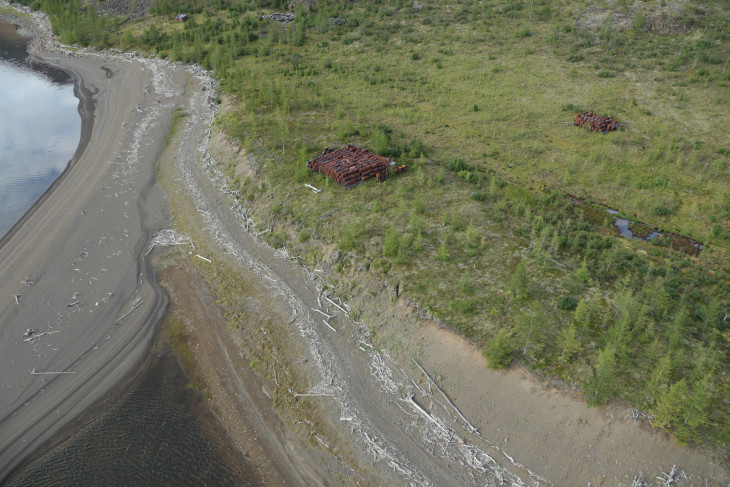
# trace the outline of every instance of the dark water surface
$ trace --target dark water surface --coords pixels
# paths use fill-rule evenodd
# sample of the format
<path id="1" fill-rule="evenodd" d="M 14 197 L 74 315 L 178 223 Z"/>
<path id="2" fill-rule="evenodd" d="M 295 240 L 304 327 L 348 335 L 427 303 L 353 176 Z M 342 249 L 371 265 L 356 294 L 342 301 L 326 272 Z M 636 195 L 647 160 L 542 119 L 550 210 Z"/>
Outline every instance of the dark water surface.
<path id="1" fill-rule="evenodd" d="M 236 450 L 231 447 L 229 438 L 209 411 L 205 400 L 200 393 L 188 386 L 188 381 L 177 360 L 166 346 L 153 355 L 152 362 L 141 378 L 91 420 L 44 452 L 40 453 L 13 475 L 6 487 L 33 486 L 227 486 L 260 485 L 258 476 Z"/>
<path id="2" fill-rule="evenodd" d="M 80 141 L 81 119 L 78 111 L 79 101 L 74 95 L 73 80 L 69 74 L 55 68 L 32 61 L 26 51 L 28 39 L 18 35 L 14 25 L 0 21 L 0 239 L 38 199 L 64 170 L 73 156 Z"/>

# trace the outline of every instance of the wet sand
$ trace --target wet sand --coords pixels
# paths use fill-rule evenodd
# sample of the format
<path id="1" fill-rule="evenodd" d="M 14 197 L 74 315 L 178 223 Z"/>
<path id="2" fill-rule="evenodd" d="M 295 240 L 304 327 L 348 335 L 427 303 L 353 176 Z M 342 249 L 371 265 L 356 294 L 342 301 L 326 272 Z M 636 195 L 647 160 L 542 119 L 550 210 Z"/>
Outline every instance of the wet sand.
<path id="1" fill-rule="evenodd" d="M 0 482 L 31 452 L 125 377 L 147 353 L 157 323 L 166 310 L 167 298 L 153 280 L 151 268 L 144 258 L 151 233 L 166 223 L 164 197 L 155 184 L 155 164 L 163 148 L 175 107 L 187 102 L 198 83 L 189 72 L 166 67 L 161 63 L 90 54 L 78 56 L 52 50 L 40 55 L 41 60 L 70 72 L 75 79 L 83 121 L 80 145 L 68 169 L 10 232 L 0 242 L 0 376 Z"/>

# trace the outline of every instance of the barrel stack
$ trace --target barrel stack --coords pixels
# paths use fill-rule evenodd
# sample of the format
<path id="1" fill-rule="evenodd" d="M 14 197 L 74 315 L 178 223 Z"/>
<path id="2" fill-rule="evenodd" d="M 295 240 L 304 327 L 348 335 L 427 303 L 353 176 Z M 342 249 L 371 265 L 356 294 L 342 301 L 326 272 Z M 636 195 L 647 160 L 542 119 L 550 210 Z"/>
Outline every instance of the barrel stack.
<path id="1" fill-rule="evenodd" d="M 367 149 L 349 145 L 339 149 L 325 148 L 319 156 L 309 161 L 307 167 L 318 171 L 346 187 L 350 187 L 371 178 L 375 178 L 380 182 L 384 181 L 388 173 L 388 167 L 395 164 L 389 159 L 371 152 Z"/>
<path id="2" fill-rule="evenodd" d="M 600 116 L 593 112 L 590 111 L 586 112 L 582 112 L 577 114 L 572 125 L 583 127 L 595 131 L 605 133 L 616 130 L 621 125 L 610 116 Z"/>

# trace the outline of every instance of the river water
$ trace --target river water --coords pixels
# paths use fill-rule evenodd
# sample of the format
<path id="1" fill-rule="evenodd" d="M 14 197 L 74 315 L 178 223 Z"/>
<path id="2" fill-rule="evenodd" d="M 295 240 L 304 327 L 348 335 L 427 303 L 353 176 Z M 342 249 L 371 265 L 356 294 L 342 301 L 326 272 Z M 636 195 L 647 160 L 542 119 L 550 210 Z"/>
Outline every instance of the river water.
<path id="1" fill-rule="evenodd" d="M 31 61 L 26 51 L 27 39 L 18 35 L 13 24 L 0 22 L 0 239 L 6 233 L 53 183 L 68 165 L 80 141 L 81 120 L 78 110 L 79 101 L 74 95 L 73 80 L 69 74 L 57 69 Z"/>
<path id="2" fill-rule="evenodd" d="M 9 487 L 62 486 L 133 486 L 137 487 L 182 486 L 228 486 L 261 485 L 260 476 L 231 444 L 227 434 L 209 411 L 209 407 L 202 394 L 190 387 L 177 359 L 166 345 L 156 347 L 149 364 L 133 383 L 112 394 L 113 398 L 100 404 L 101 411 L 89 420 L 73 425 L 48 447 L 39 452 L 17 470 L 5 485 Z"/>
<path id="3" fill-rule="evenodd" d="M 200 485 L 223 486 L 258 485 L 262 478 L 235 447 L 210 409 L 202 394 L 189 386 L 189 380 L 177 358 L 163 338 L 159 338 L 149 358 L 133 379 L 120 386 L 74 423 L 68 426 L 45 446 L 36 452 L 9 477 L 0 481 L 5 486 L 121 486 Z M 17 35 L 15 25 L 0 22 L 0 239 L 11 228 L 66 168 L 79 143 L 81 122 L 72 78 L 68 73 L 31 61 L 26 52 L 27 40 Z"/>

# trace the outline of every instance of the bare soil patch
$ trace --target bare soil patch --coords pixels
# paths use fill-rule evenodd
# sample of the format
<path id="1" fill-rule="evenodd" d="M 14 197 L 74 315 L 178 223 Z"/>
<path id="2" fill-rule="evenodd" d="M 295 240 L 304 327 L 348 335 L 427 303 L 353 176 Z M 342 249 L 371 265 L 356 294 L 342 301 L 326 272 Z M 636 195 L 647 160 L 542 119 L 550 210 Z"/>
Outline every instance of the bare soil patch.
<path id="1" fill-rule="evenodd" d="M 626 405 L 616 404 L 601 408 L 589 408 L 576 394 L 541 384 L 522 368 L 515 368 L 505 371 L 488 370 L 483 355 L 462 338 L 431 323 L 420 329 L 417 340 L 422 350 L 421 361 L 427 369 L 439 374 L 442 385 L 484 436 L 519 456 L 520 461 L 538 471 L 557 485 L 630 485 L 635 475 L 642 471 L 646 478 L 653 478 L 675 465 L 685 470 L 694 485 L 725 485 L 728 478 L 727 459 L 716 453 L 678 446 L 672 439 L 633 421 Z"/>

